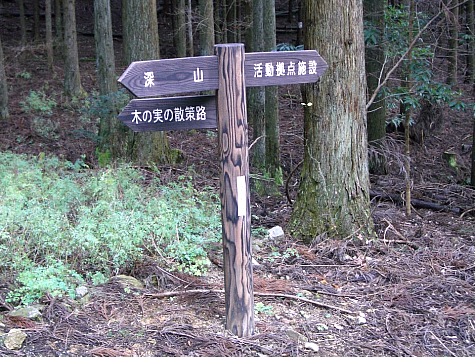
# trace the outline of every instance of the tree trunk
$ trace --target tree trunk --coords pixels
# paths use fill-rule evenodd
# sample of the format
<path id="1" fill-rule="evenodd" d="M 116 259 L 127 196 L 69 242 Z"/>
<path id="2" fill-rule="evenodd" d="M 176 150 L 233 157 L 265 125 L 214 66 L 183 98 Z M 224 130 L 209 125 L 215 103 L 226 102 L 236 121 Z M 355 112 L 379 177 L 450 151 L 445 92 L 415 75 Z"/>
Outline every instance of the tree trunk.
<path id="1" fill-rule="evenodd" d="M 188 45 L 187 52 L 189 57 L 193 57 L 194 55 L 194 47 L 193 34 L 193 30 L 192 5 L 192 1 L 188 0 L 187 9 L 187 36 L 188 42 L 187 40 Z"/>
<path id="2" fill-rule="evenodd" d="M 75 0 L 63 0 L 64 10 L 63 8 L 64 16 L 64 91 L 66 96 L 71 97 L 81 97 L 85 95 L 85 93 L 81 85 L 81 81 L 78 56 L 76 27 L 75 6 Z"/>
<path id="3" fill-rule="evenodd" d="M 45 0 L 45 14 L 46 36 L 46 45 L 47 59 L 48 67 L 51 71 L 53 68 L 53 52 L 52 29 L 52 17 L 51 4 L 51 0 Z"/>
<path id="4" fill-rule="evenodd" d="M 177 57 L 186 57 L 186 36 L 187 38 L 186 29 L 186 5 L 185 0 L 173 0 L 172 7 L 173 11 L 174 27 L 174 40 L 175 46 L 177 53 Z"/>
<path id="5" fill-rule="evenodd" d="M 459 7 L 455 7 L 452 11 L 452 14 L 449 19 L 449 26 L 450 30 L 448 44 L 449 53 L 448 56 L 449 63 L 448 64 L 448 71 L 447 84 L 453 86 L 457 86 L 457 79 L 458 57 L 458 47 L 459 25 Z M 455 6 L 459 4 L 459 0 L 452 0 L 450 3 L 451 6 Z"/>
<path id="6" fill-rule="evenodd" d="M 25 15 L 24 0 L 17 0 L 19 9 L 20 22 L 21 32 L 21 44 L 22 46 L 26 45 L 26 24 Z"/>
<path id="7" fill-rule="evenodd" d="M 62 0 L 55 0 L 55 32 L 57 39 L 60 43 L 63 41 L 63 34 L 62 13 Z"/>
<path id="8" fill-rule="evenodd" d="M 404 162 L 405 176 L 405 200 L 406 216 L 410 217 L 411 213 L 411 175 L 410 152 L 410 131 L 411 129 L 410 124 L 413 112 L 412 106 L 405 104 L 404 107 L 405 146 L 405 158 Z M 409 0 L 409 21 L 408 44 L 413 43 L 414 35 L 413 33 L 414 29 L 415 7 L 414 0 Z M 411 84 L 410 80 L 412 73 L 411 74 L 412 51 L 410 51 L 407 56 L 406 75 L 407 90 L 410 91 Z"/>
<path id="9" fill-rule="evenodd" d="M 474 0 L 470 0 L 467 4 L 466 10 L 467 34 L 471 36 L 470 40 L 468 42 L 467 65 L 467 79 L 469 83 L 475 86 L 475 27 Z"/>
<path id="10" fill-rule="evenodd" d="M 199 4 L 200 12 L 200 24 L 198 28 L 199 32 L 200 51 L 200 55 L 203 56 L 214 55 L 214 19 L 213 0 L 200 0 Z"/>
<path id="11" fill-rule="evenodd" d="M 34 40 L 37 44 L 40 40 L 40 34 L 39 15 L 39 0 L 33 0 L 34 16 L 34 24 L 33 28 L 34 32 Z"/>
<path id="12" fill-rule="evenodd" d="M 251 150 L 251 164 L 260 171 L 265 168 L 265 98 L 265 87 L 254 87 L 247 90 L 249 100 L 248 103 L 248 114 L 249 120 L 252 126 L 252 137 L 254 144 Z M 252 45 L 248 52 L 262 52 L 264 48 L 263 15 L 263 0 L 253 0 L 252 5 Z"/>
<path id="13" fill-rule="evenodd" d="M 280 165 L 279 123 L 278 98 L 278 86 L 267 86 L 265 89 L 265 127 L 266 143 L 266 170 L 270 177 L 274 179 L 275 186 L 269 189 L 277 191 L 276 185 L 283 185 L 282 171 Z M 276 29 L 275 0 L 264 0 L 263 5 L 264 19 L 263 23 L 264 29 L 264 51 L 272 51 L 276 45 Z"/>
<path id="14" fill-rule="evenodd" d="M 220 17 L 221 22 L 222 42 L 224 43 L 228 43 L 228 27 L 229 25 L 227 19 L 228 6 L 228 2 L 233 0 L 220 0 L 221 4 L 221 19 Z"/>
<path id="15" fill-rule="evenodd" d="M 94 28 L 97 71 L 100 94 L 102 96 L 108 96 L 118 91 L 116 77 L 112 30 L 110 0 L 94 0 L 94 16 L 95 14 Z M 123 125 L 118 121 L 117 115 L 120 108 L 110 107 L 110 115 L 105 115 L 100 118 L 99 136 L 100 140 L 98 144 L 99 155 L 104 155 L 105 160 L 122 156 L 122 152 L 123 142 L 120 138 L 125 138 Z M 110 99 L 109 103 L 113 105 L 114 101 Z"/>
<path id="16" fill-rule="evenodd" d="M 5 120 L 9 119 L 8 98 L 8 88 L 4 64 L 3 50 L 2 46 L 1 37 L 0 38 L 0 120 Z"/>
<path id="17" fill-rule="evenodd" d="M 291 227 L 296 235 L 309 242 L 320 234 L 344 237 L 355 236 L 364 237 L 373 232 L 373 224 L 370 216 L 369 195 L 369 178 L 367 162 L 367 136 L 365 102 L 366 83 L 364 73 L 364 49 L 362 0 L 334 1 L 324 1 L 304 0 L 304 24 L 306 28 L 304 43 L 306 49 L 316 49 L 328 63 L 328 69 L 317 84 L 304 85 L 303 101 L 314 105 L 305 106 L 304 127 L 305 153 L 298 196 L 292 216 Z"/>
<path id="18" fill-rule="evenodd" d="M 365 49 L 365 60 L 366 76 L 368 89 L 367 93 L 369 99 L 378 86 L 383 75 L 384 55 L 384 47 L 383 47 L 385 23 L 384 22 L 384 13 L 387 2 L 386 0 L 364 0 L 364 11 L 365 21 L 374 29 L 377 34 L 375 43 L 366 44 Z M 380 95 L 376 101 L 369 107 L 367 114 L 368 138 L 369 144 L 376 147 L 380 146 L 384 141 L 386 133 L 386 102 L 383 95 Z M 369 165 L 370 171 L 376 174 L 383 174 L 386 172 L 385 168 L 384 157 L 376 156 L 370 160 Z"/>
<path id="19" fill-rule="evenodd" d="M 157 18 L 156 0 L 138 0 L 134 1 L 126 0 L 122 0 L 124 45 L 125 62 L 129 64 L 134 61 L 149 60 L 155 60 L 160 58 L 159 49 L 158 24 Z M 170 154 L 167 139 L 164 132 L 149 132 L 147 133 L 133 133 L 127 145 L 127 154 L 130 159 L 140 165 L 151 165 L 168 162 Z"/>
<path id="20" fill-rule="evenodd" d="M 471 186 L 474 187 L 475 187 L 475 114 L 473 117 L 473 125 L 472 144 L 472 155 L 471 174 Z"/>
<path id="21" fill-rule="evenodd" d="M 226 9 L 226 14 L 227 20 L 226 18 L 227 26 L 227 43 L 235 43 L 236 41 L 236 19 L 237 9 L 236 4 L 237 0 L 228 0 L 228 5 Z"/>
<path id="22" fill-rule="evenodd" d="M 297 37 L 296 42 L 297 46 L 303 45 L 302 44 L 303 32 L 303 25 L 302 21 L 303 13 L 302 4 L 302 0 L 298 0 L 298 4 L 297 23 Z"/>

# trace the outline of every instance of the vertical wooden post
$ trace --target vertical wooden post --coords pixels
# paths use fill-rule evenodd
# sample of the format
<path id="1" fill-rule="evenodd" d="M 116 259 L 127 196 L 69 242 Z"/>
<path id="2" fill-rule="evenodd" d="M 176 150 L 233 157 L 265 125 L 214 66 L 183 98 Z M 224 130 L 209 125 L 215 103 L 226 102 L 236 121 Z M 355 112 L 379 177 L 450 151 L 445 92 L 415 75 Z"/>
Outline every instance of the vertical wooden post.
<path id="1" fill-rule="evenodd" d="M 252 335 L 254 331 L 254 311 L 250 223 L 249 173 L 246 92 L 244 70 L 244 45 L 240 44 L 215 45 L 215 51 L 218 58 L 218 85 L 217 100 L 218 128 L 221 169 L 220 182 L 221 186 L 222 230 L 223 239 L 226 329 L 240 337 L 244 337 Z"/>

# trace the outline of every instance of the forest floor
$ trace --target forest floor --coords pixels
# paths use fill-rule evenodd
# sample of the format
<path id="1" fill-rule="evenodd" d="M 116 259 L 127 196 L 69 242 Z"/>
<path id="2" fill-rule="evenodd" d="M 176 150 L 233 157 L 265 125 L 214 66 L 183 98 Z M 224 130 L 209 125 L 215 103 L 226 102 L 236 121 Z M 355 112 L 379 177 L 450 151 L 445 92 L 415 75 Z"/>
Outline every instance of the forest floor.
<path id="1" fill-rule="evenodd" d="M 222 262 L 220 255 L 212 256 L 213 265 L 208 275 L 199 278 L 168 271 L 151 261 L 144 262 L 129 273 L 142 281 L 144 288 L 126 288 L 115 280 L 91 289 L 92 299 L 72 310 L 68 299 L 49 299 L 41 321 L 5 318 L 5 330 L 15 327 L 25 329 L 28 337 L 22 350 L 12 351 L 0 346 L 0 356 L 91 356 L 104 357 L 135 356 L 400 356 L 475 356 L 475 218 L 473 214 L 475 191 L 465 185 L 470 170 L 471 113 L 443 111 L 442 122 L 422 144 L 412 143 L 413 197 L 446 207 L 443 211 L 416 208 L 410 217 L 405 217 L 404 208 L 396 203 L 372 199 L 371 206 L 378 239 L 370 239 L 357 234 L 337 240 L 319 236 L 308 247 L 286 235 L 277 241 L 271 241 L 262 234 L 256 236 L 254 278 L 256 313 L 256 332 L 251 338 L 236 338 L 225 331 Z M 57 56 L 52 73 L 47 70 L 44 49 L 41 45 L 19 46 L 19 24 L 16 16 L 4 16 L 0 22 L 8 78 L 11 119 L 0 127 L 0 150 L 35 155 L 43 152 L 74 162 L 79 158 L 92 168 L 98 167 L 95 155 L 94 128 L 84 122 L 81 112 L 60 99 L 63 74 L 62 62 Z M 159 167 L 164 184 L 193 167 L 194 185 L 218 187 L 217 137 L 210 131 L 168 132 L 170 145 L 183 151 L 185 158 L 183 163 Z M 282 162 L 291 200 L 296 196 L 299 173 L 290 174 L 303 158 L 303 113 L 298 86 L 283 86 L 279 96 Z M 92 5 L 78 0 L 78 35 L 82 83 L 88 94 L 97 89 L 94 56 Z M 286 226 L 292 207 L 283 188 L 280 197 L 259 197 L 253 192 L 251 203 L 253 229 Z M 404 176 L 402 166 L 403 138 L 398 134 L 390 134 L 392 148 L 386 152 L 389 170 L 387 175 L 371 176 L 371 190 L 400 195 L 404 190 Z M 31 90 L 42 90 L 49 96 L 54 92 L 59 105 L 53 109 L 56 125 L 35 122 L 21 105 Z M 170 34 L 161 30 L 162 58 L 173 53 Z M 121 39 L 117 37 L 115 42 L 119 75 L 125 68 L 120 62 Z M 453 152 L 457 161 L 457 167 L 450 166 L 443 157 L 443 152 Z M 14 3 L 4 2 L 4 14 L 14 9 Z M 114 17 L 120 16 L 117 1 L 113 1 Z M 161 16 L 160 28 L 167 29 L 166 18 Z M 466 92 L 466 101 L 473 101 L 473 92 Z M 116 20 L 114 32 L 121 33 Z"/>

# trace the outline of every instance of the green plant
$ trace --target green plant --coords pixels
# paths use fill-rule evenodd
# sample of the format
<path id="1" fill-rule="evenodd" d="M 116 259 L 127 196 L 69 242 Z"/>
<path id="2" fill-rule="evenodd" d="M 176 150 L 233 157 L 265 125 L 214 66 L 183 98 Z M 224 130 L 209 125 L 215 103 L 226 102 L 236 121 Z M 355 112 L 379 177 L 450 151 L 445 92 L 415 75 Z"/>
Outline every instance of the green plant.
<path id="1" fill-rule="evenodd" d="M 35 116 L 31 124 L 32 129 L 41 137 L 51 140 L 57 140 L 59 136 L 58 133 L 59 123 L 52 118 L 47 116 Z"/>
<path id="2" fill-rule="evenodd" d="M 257 302 L 254 306 L 255 315 L 256 314 L 263 313 L 267 314 L 272 315 L 274 314 L 272 306 L 263 304 L 262 302 Z"/>
<path id="3" fill-rule="evenodd" d="M 52 115 L 52 109 L 56 107 L 57 105 L 56 101 L 47 96 L 45 92 L 42 90 L 35 91 L 31 90 L 29 96 L 24 100 L 26 101 L 21 102 L 23 109 L 28 112 L 32 112 L 33 111 L 45 115 Z"/>
<path id="4" fill-rule="evenodd" d="M 84 163 L 82 159 L 74 164 L 41 154 L 36 158 L 4 152 L 0 154 L 0 247 L 0 275 L 4 279 L 15 277 L 16 288 L 11 298 L 16 301 L 25 303 L 46 293 L 62 293 L 70 295 L 77 274 L 95 283 L 102 282 L 112 274 L 127 271 L 146 254 L 156 254 L 157 259 L 165 259 L 172 262 L 172 268 L 198 275 L 205 273 L 208 267 L 207 248 L 219 241 L 221 233 L 220 226 L 218 198 L 212 189 L 197 190 L 193 188 L 189 177 L 182 177 L 175 183 L 157 188 L 143 185 L 144 180 L 138 171 L 126 165 L 112 169 L 84 170 Z"/>
<path id="5" fill-rule="evenodd" d="M 54 297 L 67 295 L 74 299 L 75 297 L 75 289 L 78 284 L 84 283 L 83 278 L 73 270 L 69 269 L 61 262 L 54 262 L 47 266 L 29 266 L 23 271 L 18 274 L 17 280 L 21 286 L 10 292 L 7 297 L 8 302 L 19 302 L 26 305 L 33 303 L 47 293 Z"/>
<path id="6" fill-rule="evenodd" d="M 31 73 L 30 73 L 26 71 L 24 71 L 16 73 L 16 77 L 19 77 L 25 79 L 31 79 Z"/>
<path id="7" fill-rule="evenodd" d="M 286 43 L 279 43 L 281 44 L 277 44 L 276 47 L 271 51 L 296 51 L 303 50 L 305 46 L 301 45 L 296 46 Z"/>
<path id="8" fill-rule="evenodd" d="M 436 81 L 432 63 L 436 47 L 421 39 L 411 50 L 412 58 L 405 71 L 409 74 L 407 80 L 410 85 L 411 89 L 406 88 L 407 84 L 383 88 L 380 94 L 381 97 L 385 97 L 389 112 L 403 104 L 407 107 L 418 109 L 423 101 L 442 104 L 446 103 L 450 108 L 458 110 L 467 110 L 467 105 L 460 101 L 460 94 L 447 85 Z M 379 29 L 369 21 L 365 21 L 364 34 L 366 46 L 383 45 L 388 63 L 385 67 L 389 68 L 408 50 L 409 26 L 409 14 L 406 7 L 402 6 L 387 6 L 385 13 L 385 21 L 386 27 L 383 35 Z M 421 12 L 416 12 L 414 22 L 422 28 L 429 20 L 428 16 Z M 397 125 L 401 123 L 401 119 L 396 113 L 394 118 L 388 118 L 388 122 Z"/>

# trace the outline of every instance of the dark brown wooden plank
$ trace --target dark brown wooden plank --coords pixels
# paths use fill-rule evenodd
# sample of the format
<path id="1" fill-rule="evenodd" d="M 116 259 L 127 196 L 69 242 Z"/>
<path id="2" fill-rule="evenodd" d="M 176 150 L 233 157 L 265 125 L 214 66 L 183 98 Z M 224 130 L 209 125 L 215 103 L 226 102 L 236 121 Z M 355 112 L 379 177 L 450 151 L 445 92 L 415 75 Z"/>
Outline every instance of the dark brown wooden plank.
<path id="1" fill-rule="evenodd" d="M 247 53 L 245 63 L 246 85 L 248 87 L 278 85 L 288 84 L 311 83 L 316 82 L 327 68 L 328 66 L 322 57 L 314 50 L 304 50 L 302 51 L 290 51 L 268 52 Z"/>
<path id="2" fill-rule="evenodd" d="M 216 96 L 189 96 L 187 97 L 155 98 L 156 99 L 135 99 L 130 102 L 118 116 L 121 121 L 135 132 L 156 131 L 182 130 L 199 129 L 208 129 L 217 127 Z"/>
<path id="3" fill-rule="evenodd" d="M 118 81 L 123 85 L 137 97 L 149 97 L 174 94 L 178 93 L 195 92 L 218 89 L 218 85 L 217 56 L 203 56 L 199 57 L 193 57 L 170 59 L 143 61 L 132 62 Z"/>
<path id="4" fill-rule="evenodd" d="M 179 93 L 194 92 L 209 90 L 214 90 L 218 88 L 218 68 L 216 55 L 184 58 L 143 61 L 133 62 L 119 78 L 119 82 L 138 97 L 149 97 Z M 328 66 L 321 56 L 314 50 L 306 50 L 304 51 L 291 51 L 269 52 L 249 53 L 245 55 L 245 79 L 247 87 L 305 83 L 316 82 Z"/>
<path id="5" fill-rule="evenodd" d="M 239 337 L 252 335 L 254 331 L 254 309 L 251 246 L 250 225 L 249 167 L 248 154 L 248 134 L 246 100 L 246 90 L 244 80 L 244 46 L 239 44 L 231 44 L 214 46 L 218 56 L 219 88 L 217 93 L 219 153 L 222 171 L 220 176 L 221 190 L 224 278 L 225 285 L 226 328 Z"/>

